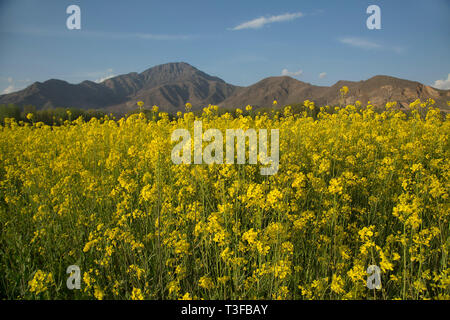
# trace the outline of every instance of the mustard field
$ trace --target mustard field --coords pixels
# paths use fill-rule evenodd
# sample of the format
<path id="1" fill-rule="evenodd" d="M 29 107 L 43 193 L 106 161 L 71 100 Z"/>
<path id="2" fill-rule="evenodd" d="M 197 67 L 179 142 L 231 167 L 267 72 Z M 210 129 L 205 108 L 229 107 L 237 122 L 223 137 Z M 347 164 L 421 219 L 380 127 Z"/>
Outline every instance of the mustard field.
<path id="1" fill-rule="evenodd" d="M 450 116 L 441 114 L 431 101 L 413 103 L 407 113 L 389 102 L 383 112 L 375 112 L 372 106 L 317 107 L 306 100 L 307 111 L 293 114 L 291 107 L 265 114 L 249 108 L 220 114 L 215 106 L 204 108 L 202 116 L 186 111 L 173 118 L 153 107 L 152 116 L 139 113 L 115 121 L 112 117 L 94 118 L 87 123 L 80 118 L 51 126 L 35 121 L 30 113 L 28 123 L 6 120 L 0 132 L 0 298 L 5 299 L 450 299 L 449 236 Z M 203 129 L 279 129 L 279 168 L 274 175 L 260 175 L 261 164 L 174 164 L 170 156 L 176 142 L 170 140 L 173 130 L 183 128 L 192 131 L 195 120 L 202 121 Z M 372 289 L 367 288 L 368 268 L 371 264 L 380 267 L 381 287 Z M 80 289 L 69 289 L 67 268 L 73 264 L 80 268 Z"/>

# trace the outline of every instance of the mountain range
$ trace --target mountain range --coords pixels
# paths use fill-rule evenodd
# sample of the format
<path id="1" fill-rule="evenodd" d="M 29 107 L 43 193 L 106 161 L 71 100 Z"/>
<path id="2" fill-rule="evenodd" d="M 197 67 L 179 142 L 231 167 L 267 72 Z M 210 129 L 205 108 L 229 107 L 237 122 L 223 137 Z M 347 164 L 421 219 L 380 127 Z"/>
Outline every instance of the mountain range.
<path id="1" fill-rule="evenodd" d="M 173 113 L 184 109 L 187 102 L 191 103 L 194 111 L 213 103 L 224 108 L 242 108 L 249 104 L 255 107 L 268 107 L 272 105 L 273 100 L 277 100 L 279 105 L 296 104 L 310 99 L 318 105 L 339 105 L 341 100 L 339 89 L 343 86 L 348 86 L 349 92 L 344 103 L 352 103 L 358 100 L 364 104 L 369 101 L 376 106 L 382 106 L 388 101 L 397 101 L 403 108 L 418 98 L 422 99 L 433 98 L 441 109 L 445 111 L 449 110 L 450 90 L 440 90 L 417 82 L 381 75 L 375 76 L 367 80 L 357 82 L 341 80 L 331 86 L 316 86 L 287 76 L 269 77 L 247 87 L 242 87 L 229 84 L 220 78 L 209 75 L 184 62 L 160 64 L 141 73 L 134 72 L 113 77 L 98 83 L 86 80 L 78 84 L 71 84 L 65 81 L 53 79 L 43 82 L 36 82 L 24 89 L 10 94 L 0 95 L 0 104 L 33 105 L 38 110 L 59 107 L 71 107 L 83 109 L 95 109 L 122 114 L 135 110 L 137 101 L 143 101 L 147 108 L 157 104 L 162 111 Z"/>

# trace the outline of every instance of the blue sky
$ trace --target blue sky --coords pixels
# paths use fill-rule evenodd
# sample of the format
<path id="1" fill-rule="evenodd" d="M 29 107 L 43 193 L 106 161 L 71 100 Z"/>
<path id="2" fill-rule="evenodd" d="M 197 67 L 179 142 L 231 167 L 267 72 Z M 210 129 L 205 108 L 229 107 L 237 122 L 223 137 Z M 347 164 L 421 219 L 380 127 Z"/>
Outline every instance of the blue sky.
<path id="1" fill-rule="evenodd" d="M 331 85 L 339 80 L 364 80 L 379 74 L 390 75 L 444 88 L 450 88 L 450 0 L 394 0 L 382 1 L 346 0 L 338 1 L 312 0 L 296 1 L 226 0 L 153 1 L 145 0 L 111 1 L 101 0 L 0 0 L 0 93 L 11 92 L 25 87 L 34 82 L 55 78 L 77 83 L 86 80 L 98 81 L 107 77 L 135 71 L 141 72 L 155 65 L 170 62 L 183 61 L 235 85 L 250 85 L 266 77 L 287 74 L 303 81 L 318 85 Z M 81 30 L 68 30 L 66 8 L 73 3 L 81 7 Z M 381 30 L 370 30 L 366 27 L 367 7 L 374 4 L 381 8 Z"/>

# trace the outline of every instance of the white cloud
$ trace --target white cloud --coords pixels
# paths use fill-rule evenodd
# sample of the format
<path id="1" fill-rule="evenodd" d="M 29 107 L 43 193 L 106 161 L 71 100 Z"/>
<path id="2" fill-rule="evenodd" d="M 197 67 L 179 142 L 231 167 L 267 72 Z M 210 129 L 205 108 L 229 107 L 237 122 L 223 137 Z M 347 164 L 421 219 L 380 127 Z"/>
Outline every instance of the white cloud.
<path id="1" fill-rule="evenodd" d="M 282 76 L 299 76 L 304 72 L 301 70 L 299 70 L 295 72 L 291 72 L 287 70 L 289 69 L 283 69 L 281 73 Z"/>
<path id="2" fill-rule="evenodd" d="M 113 72 L 113 70 L 114 69 L 110 68 L 106 70 L 106 75 L 102 75 L 99 79 L 95 80 L 95 82 L 100 83 L 106 80 L 116 76 Z"/>
<path id="3" fill-rule="evenodd" d="M 445 90 L 450 90 L 450 74 L 449 72 L 447 79 L 441 80 L 436 80 L 434 84 L 434 87 L 438 89 Z"/>
<path id="4" fill-rule="evenodd" d="M 341 43 L 349 45 L 358 48 L 368 50 L 376 49 L 379 50 L 392 51 L 398 54 L 405 52 L 405 48 L 404 48 L 400 46 L 391 46 L 382 44 L 369 40 L 363 38 L 355 37 L 343 37 L 345 38 L 340 38 L 338 39 Z"/>
<path id="5" fill-rule="evenodd" d="M 27 85 L 27 83 L 31 81 L 30 79 L 18 79 L 18 80 L 11 77 L 6 77 L 8 78 L 0 78 L 1 81 L 6 81 L 8 84 L 7 88 L 6 88 L 0 93 L 3 94 L 8 94 L 16 91 L 21 90 Z"/>
<path id="6" fill-rule="evenodd" d="M 288 13 L 280 15 L 267 17 L 261 17 L 242 23 L 231 29 L 232 30 L 237 31 L 235 30 L 252 29 L 258 29 L 263 27 L 264 25 L 277 22 L 282 22 L 289 21 L 302 17 L 304 14 L 300 12 L 296 12 L 298 13 Z"/>
<path id="7" fill-rule="evenodd" d="M 327 75 L 327 73 L 325 72 L 323 72 L 319 74 L 319 78 L 322 79 L 324 79 Z"/>
<path id="8" fill-rule="evenodd" d="M 99 79 L 95 80 L 95 82 L 100 83 L 104 81 L 113 77 L 115 77 L 115 75 L 110 75 L 103 77 Z"/>
<path id="9" fill-rule="evenodd" d="M 13 92 L 16 91 L 16 90 L 13 84 L 9 85 L 6 89 L 3 90 L 3 94 L 8 94 Z"/>
<path id="10" fill-rule="evenodd" d="M 340 42 L 351 46 L 360 48 L 365 49 L 375 49 L 383 47 L 379 44 L 362 38 L 352 37 L 345 37 L 347 38 L 343 38 L 339 39 Z"/>
<path id="11" fill-rule="evenodd" d="M 2 94 L 8 94 L 13 92 L 17 90 L 15 87 L 14 83 L 14 79 L 11 77 L 7 77 L 9 78 L 6 78 L 7 83 L 9 84 L 7 88 L 5 88 L 2 92 Z M 2 79 L 5 80 L 5 78 Z"/>

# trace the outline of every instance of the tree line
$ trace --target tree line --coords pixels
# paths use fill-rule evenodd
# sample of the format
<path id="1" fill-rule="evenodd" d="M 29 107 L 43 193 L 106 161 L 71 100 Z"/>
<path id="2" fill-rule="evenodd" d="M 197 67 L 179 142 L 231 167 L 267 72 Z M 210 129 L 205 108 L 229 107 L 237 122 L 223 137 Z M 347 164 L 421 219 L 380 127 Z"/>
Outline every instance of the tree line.
<path id="1" fill-rule="evenodd" d="M 22 121 L 26 122 L 30 122 L 31 120 L 27 118 L 27 114 L 33 114 L 32 121 L 34 122 L 42 122 L 48 125 L 56 125 L 64 123 L 64 121 L 76 119 L 81 116 L 85 121 L 89 121 L 92 117 L 100 118 L 106 115 L 106 113 L 98 110 L 85 110 L 74 108 L 57 108 L 37 110 L 35 106 L 29 105 L 21 107 L 13 104 L 6 105 L 0 105 L 0 124 L 3 125 L 6 118 L 13 118 L 18 122 Z"/>

